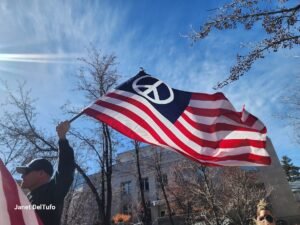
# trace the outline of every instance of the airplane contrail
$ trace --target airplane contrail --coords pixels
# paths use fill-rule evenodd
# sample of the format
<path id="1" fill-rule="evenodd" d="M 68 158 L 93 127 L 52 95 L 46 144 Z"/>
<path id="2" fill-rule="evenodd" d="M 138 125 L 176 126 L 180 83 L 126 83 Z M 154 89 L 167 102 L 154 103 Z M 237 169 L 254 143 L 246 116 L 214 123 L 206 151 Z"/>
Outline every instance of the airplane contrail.
<path id="1" fill-rule="evenodd" d="M 73 61 L 80 57 L 84 54 L 78 54 L 74 53 L 70 54 L 35 54 L 31 53 L 33 54 L 0 54 L 0 61 L 13 62 L 21 62 L 40 63 L 64 63 Z"/>

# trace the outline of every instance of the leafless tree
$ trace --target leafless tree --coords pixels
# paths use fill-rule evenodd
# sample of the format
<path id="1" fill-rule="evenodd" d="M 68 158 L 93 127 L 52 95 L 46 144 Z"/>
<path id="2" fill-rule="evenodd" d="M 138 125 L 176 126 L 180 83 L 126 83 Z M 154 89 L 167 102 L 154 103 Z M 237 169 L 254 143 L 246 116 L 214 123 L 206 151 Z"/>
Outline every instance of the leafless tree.
<path id="1" fill-rule="evenodd" d="M 97 184 L 91 182 L 87 183 L 91 188 L 96 200 L 100 215 L 99 216 L 99 220 L 102 224 L 109 225 L 111 221 L 112 188 L 111 184 L 114 147 L 115 143 L 112 138 L 113 131 L 105 123 L 98 123 L 94 121 L 94 124 L 100 124 L 90 128 L 89 134 L 73 130 L 72 135 L 80 141 L 82 145 L 86 146 L 87 149 L 95 155 L 99 164 L 100 174 L 100 191 L 97 190 Z M 115 68 L 116 64 L 116 57 L 113 55 L 102 55 L 101 52 L 92 47 L 89 51 L 89 58 L 79 58 L 83 65 L 78 76 L 78 84 L 76 90 L 84 93 L 86 100 L 90 103 L 95 101 L 107 93 L 112 88 L 116 85 L 118 76 Z M 74 113 L 74 110 L 67 110 L 71 113 Z"/>
<path id="2" fill-rule="evenodd" d="M 172 207 L 175 211 L 177 215 L 181 215 L 185 218 L 186 224 L 193 224 L 204 220 L 200 213 L 203 211 L 203 204 L 199 197 L 200 197 L 198 193 L 199 189 L 199 185 L 198 174 L 195 170 L 197 167 L 194 166 L 192 167 L 189 161 L 185 160 L 177 164 L 173 169 L 172 173 L 174 177 L 174 181 L 171 185 L 172 187 L 169 191 L 173 199 L 172 203 Z"/>
<path id="3" fill-rule="evenodd" d="M 266 192 L 263 184 L 259 183 L 255 172 L 248 170 L 243 170 L 239 168 L 210 168 L 201 166 L 188 162 L 183 162 L 178 164 L 174 171 L 173 170 L 176 182 L 172 185 L 173 187 L 172 195 L 174 196 L 174 206 L 176 210 L 186 216 L 187 224 L 192 224 L 200 221 L 204 221 L 208 224 L 224 224 L 247 225 L 252 223 L 252 220 L 255 216 L 255 206 L 259 199 L 266 197 L 269 192 Z"/>
<path id="4" fill-rule="evenodd" d="M 209 168 L 204 166 L 194 165 L 189 162 L 190 168 L 189 166 L 190 171 L 185 171 L 187 172 L 193 177 L 190 184 L 189 189 L 190 193 L 199 201 L 196 206 L 197 208 L 201 208 L 202 215 L 206 223 L 212 225 L 212 224 L 221 225 L 225 221 L 224 210 L 222 204 L 223 197 L 221 193 L 222 187 L 221 182 L 219 182 L 219 178 L 218 173 L 219 171 L 214 168 Z M 193 189 L 196 184 L 197 188 Z M 185 179 L 187 178 L 185 174 Z"/>
<path id="5" fill-rule="evenodd" d="M 234 0 L 230 3 L 226 3 L 222 7 L 218 8 L 216 14 L 203 24 L 198 31 L 193 31 L 189 36 L 194 42 L 204 38 L 210 34 L 214 29 L 221 30 L 235 29 L 241 26 L 244 26 L 245 30 L 251 30 L 255 24 L 262 26 L 266 34 L 266 37 L 259 41 L 257 43 L 247 55 L 237 55 L 237 63 L 231 68 L 229 77 L 216 85 L 215 89 L 221 88 L 226 85 L 236 80 L 251 68 L 252 64 L 257 60 L 265 57 L 266 53 L 271 52 L 277 52 L 279 49 L 286 48 L 290 49 L 300 44 L 300 34 L 299 21 L 300 4 L 295 2 L 294 2 L 292 6 L 288 0 Z"/>
<path id="6" fill-rule="evenodd" d="M 11 163 L 25 164 L 34 158 L 39 157 L 47 158 L 56 162 L 58 148 L 56 134 L 48 132 L 37 127 L 37 115 L 34 101 L 31 97 L 31 92 L 25 89 L 25 84 L 21 82 L 17 91 L 15 92 L 8 89 L 8 99 L 3 107 L 2 105 L 3 115 L 0 119 L 0 144 L 5 147 L 6 151 L 1 151 L 6 164 Z M 84 130 L 79 131 L 74 129 L 71 130 L 69 135 L 77 157 L 76 169 L 81 175 L 90 189 L 99 210 L 94 210 L 100 215 L 96 218 L 106 225 L 110 225 L 112 192 L 111 187 L 111 179 L 113 155 L 113 147 L 114 143 L 111 136 L 111 131 L 105 124 L 101 124 L 96 128 L 87 128 L 87 130 L 92 132 L 92 137 L 84 134 L 89 133 Z M 99 52 L 93 50 L 89 59 L 80 59 L 89 67 L 86 67 L 88 73 L 84 73 L 86 70 L 82 66 L 79 77 L 79 89 L 85 92 L 87 97 L 90 97 L 89 102 L 93 101 L 104 94 L 115 84 L 117 76 L 114 67 L 115 56 L 101 56 Z M 82 158 L 86 155 L 86 151 L 91 151 L 98 157 L 100 165 L 101 175 L 101 187 L 99 193 L 97 188 L 99 185 L 91 180 L 84 169 L 78 164 L 82 163 L 87 165 Z M 81 147 L 81 151 L 76 151 L 77 147 Z M 93 124 L 97 124 L 94 120 Z M 85 155 L 81 153 L 85 151 Z M 99 133 L 99 136 L 94 135 Z"/>
<path id="7" fill-rule="evenodd" d="M 180 170 L 177 170 L 177 179 L 181 179 L 181 182 L 189 182 L 184 185 L 188 187 L 188 192 L 190 192 L 188 206 L 196 212 L 201 212 L 201 217 L 191 218 L 198 220 L 204 220 L 206 224 L 223 224 L 226 218 L 224 215 L 224 208 L 222 207 L 222 203 L 224 199 L 222 192 L 223 188 L 219 175 L 219 170 L 215 168 L 210 168 L 203 166 L 194 164 L 189 162 L 184 162 L 184 167 L 183 174 L 181 174 Z"/>
<path id="8" fill-rule="evenodd" d="M 257 201 L 258 203 L 261 198 L 267 198 L 270 194 L 272 190 L 266 190 L 263 184 L 258 182 L 257 172 L 249 170 L 243 170 L 239 168 L 227 168 L 222 171 L 222 177 L 227 178 L 223 179 L 225 200 L 224 205 L 226 209 L 226 216 L 229 220 L 231 225 L 251 225 L 255 217 Z"/>
<path id="9" fill-rule="evenodd" d="M 6 84 L 6 89 L 8 96 L 5 103 L 1 107 L 3 115 L 0 119 L 0 144 L 2 145 L 1 156 L 4 160 L 4 163 L 7 165 L 11 163 L 13 167 L 17 164 L 23 164 L 27 163 L 36 157 L 42 156 L 51 160 L 56 154 L 57 148 L 54 136 L 46 136 L 44 131 L 36 127 L 35 122 L 37 114 L 34 106 L 35 100 L 31 99 L 31 90 L 25 90 L 26 82 L 20 83 L 19 81 L 17 91 L 10 90 Z"/>

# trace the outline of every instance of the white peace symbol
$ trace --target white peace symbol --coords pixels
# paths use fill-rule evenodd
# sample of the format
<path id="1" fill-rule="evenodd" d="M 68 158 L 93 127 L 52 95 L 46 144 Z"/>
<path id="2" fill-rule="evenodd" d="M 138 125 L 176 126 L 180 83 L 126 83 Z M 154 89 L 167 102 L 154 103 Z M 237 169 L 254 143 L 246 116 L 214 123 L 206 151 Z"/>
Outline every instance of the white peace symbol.
<path id="1" fill-rule="evenodd" d="M 174 94 L 172 89 L 166 84 L 159 80 L 148 75 L 146 75 L 137 79 L 133 82 L 132 87 L 137 93 L 143 96 L 152 102 L 158 104 L 167 104 L 173 101 L 174 99 Z M 170 95 L 167 99 L 160 99 L 157 88 L 163 84 L 168 88 Z M 146 85 L 138 84 L 137 84 L 139 81 L 148 77 L 150 77 L 158 81 L 151 85 L 144 84 Z M 153 98 L 148 95 L 152 92 L 153 92 L 154 98 Z M 146 89 L 142 91 L 141 88 L 146 88 Z"/>

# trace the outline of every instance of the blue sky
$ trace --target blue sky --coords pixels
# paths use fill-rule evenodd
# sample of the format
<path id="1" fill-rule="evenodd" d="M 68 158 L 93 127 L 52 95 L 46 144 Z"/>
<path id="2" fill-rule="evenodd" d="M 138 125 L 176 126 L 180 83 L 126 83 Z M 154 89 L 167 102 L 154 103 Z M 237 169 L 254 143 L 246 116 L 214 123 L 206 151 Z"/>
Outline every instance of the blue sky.
<path id="1" fill-rule="evenodd" d="M 117 68 L 122 81 L 134 75 L 139 71 L 139 67 L 143 67 L 149 73 L 161 79 L 174 88 L 189 91 L 211 93 L 215 92 L 212 88 L 217 82 L 224 79 L 228 76 L 230 67 L 235 63 L 237 52 L 247 52 L 241 45 L 255 43 L 258 37 L 263 37 L 264 33 L 258 28 L 249 32 L 240 29 L 231 31 L 214 32 L 204 40 L 193 44 L 184 36 L 191 32 L 191 28 L 197 29 L 213 12 L 212 10 L 222 5 L 222 1 L 191 1 L 187 4 L 183 1 L 148 1 L 144 0 L 126 1 L 117 0 L 111 1 L 33 1 L 1 0 L 0 8 L 0 78 L 7 81 L 11 87 L 16 86 L 16 80 L 27 80 L 27 86 L 31 88 L 34 98 L 38 98 L 37 108 L 40 118 L 41 126 L 54 131 L 52 120 L 61 116 L 60 106 L 69 100 L 76 106 L 84 107 L 85 103 L 72 92 L 74 85 L 74 76 L 78 71 L 80 64 L 75 58 L 87 55 L 86 47 L 92 43 L 105 54 L 116 54 L 118 64 Z M 251 71 L 239 80 L 221 90 L 231 101 L 237 110 L 241 110 L 244 103 L 247 110 L 261 119 L 267 125 L 269 135 L 279 156 L 288 155 L 296 165 L 300 165 L 299 145 L 295 141 L 293 129 L 287 120 L 279 118 L 290 110 L 286 104 L 281 101 L 283 97 L 288 95 L 297 88 L 294 81 L 299 73 L 299 46 L 289 51 L 280 51 L 275 54 L 270 54 L 264 59 L 256 62 Z M 21 61 L 4 54 L 36 54 L 28 56 Z M 6 95 L 0 85 L 0 102 L 5 101 Z"/>

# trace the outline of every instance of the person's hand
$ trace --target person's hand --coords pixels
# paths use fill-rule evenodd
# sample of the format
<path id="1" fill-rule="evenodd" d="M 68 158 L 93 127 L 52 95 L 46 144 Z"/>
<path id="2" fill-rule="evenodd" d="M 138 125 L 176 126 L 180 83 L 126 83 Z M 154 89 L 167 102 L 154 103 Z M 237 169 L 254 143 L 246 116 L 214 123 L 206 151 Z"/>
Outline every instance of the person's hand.
<path id="1" fill-rule="evenodd" d="M 56 129 L 59 139 L 66 139 L 66 133 L 69 131 L 70 127 L 70 123 L 67 119 L 66 121 L 61 122 L 57 125 Z"/>

